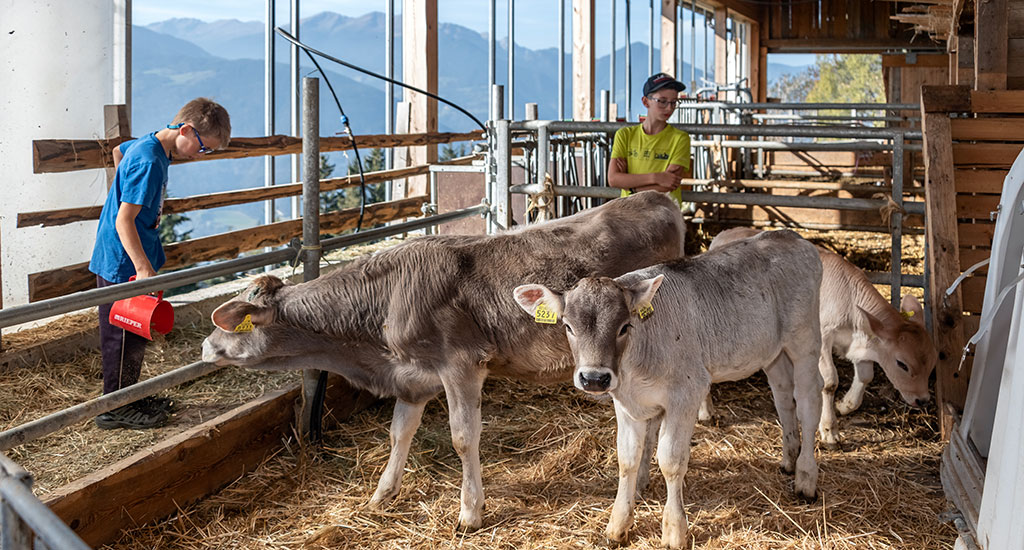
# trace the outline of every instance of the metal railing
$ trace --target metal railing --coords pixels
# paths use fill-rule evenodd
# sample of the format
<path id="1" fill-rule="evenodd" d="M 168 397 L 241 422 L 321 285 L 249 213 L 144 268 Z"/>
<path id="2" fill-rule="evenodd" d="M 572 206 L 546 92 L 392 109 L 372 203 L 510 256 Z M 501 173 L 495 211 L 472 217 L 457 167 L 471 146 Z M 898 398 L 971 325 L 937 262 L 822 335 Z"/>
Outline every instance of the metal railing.
<path id="1" fill-rule="evenodd" d="M 0 550 L 90 550 L 89 546 L 80 539 L 70 528 L 33 494 L 31 488 L 33 481 L 31 474 L 3 454 L 0 454 Z"/>
<path id="2" fill-rule="evenodd" d="M 694 178 L 683 182 L 699 189 L 682 191 L 682 201 L 713 205 L 747 205 L 857 211 L 890 211 L 891 267 L 887 282 L 890 286 L 893 305 L 898 308 L 903 284 L 922 285 L 928 274 L 923 278 L 901 274 L 903 219 L 904 215 L 925 215 L 923 202 L 903 202 L 904 152 L 921 150 L 920 144 L 906 142 L 922 139 L 921 130 L 914 128 L 828 125 L 819 126 L 753 124 L 671 124 L 689 134 L 712 139 L 694 139 L 691 144 L 762 152 L 767 150 L 822 151 L 892 151 L 892 168 L 891 199 L 864 199 L 821 196 L 787 196 L 753 193 L 715 192 L 700 190 L 700 186 L 714 185 L 723 179 L 724 174 Z M 624 122 L 550 121 L 539 120 L 523 121 L 492 120 L 490 151 L 493 160 L 493 188 L 490 193 L 495 205 L 508 204 L 512 193 L 538 194 L 544 191 L 544 175 L 548 173 L 551 160 L 552 144 L 565 140 L 558 134 L 608 135 L 629 124 Z M 590 171 L 580 185 L 565 185 L 557 179 L 552 191 L 557 196 L 607 199 L 619 196 L 620 190 L 606 186 L 606 174 L 599 168 Z M 695 104 L 702 108 L 785 109 L 833 109 L 840 107 L 887 110 L 918 110 L 915 104 L 732 104 L 708 102 Z M 533 150 L 527 184 L 511 185 L 513 136 L 526 137 L 525 141 L 516 144 Z M 583 146 L 583 166 L 603 165 L 609 143 L 597 141 L 593 150 Z M 794 142 L 728 140 L 727 136 L 758 138 L 775 137 L 846 139 L 857 141 L 834 142 Z M 511 222 L 511 209 L 499 209 L 494 212 L 497 225 L 507 227 Z"/>

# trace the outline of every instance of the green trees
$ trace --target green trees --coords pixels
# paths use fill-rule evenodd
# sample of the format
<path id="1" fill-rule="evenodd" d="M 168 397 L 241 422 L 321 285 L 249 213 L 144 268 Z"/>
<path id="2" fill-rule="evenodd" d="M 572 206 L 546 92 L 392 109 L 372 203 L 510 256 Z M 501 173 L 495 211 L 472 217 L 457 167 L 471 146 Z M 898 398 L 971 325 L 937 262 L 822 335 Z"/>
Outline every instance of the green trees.
<path id="1" fill-rule="evenodd" d="M 855 54 L 826 54 L 817 56 L 815 65 L 799 73 L 784 75 L 771 83 L 769 94 L 773 97 L 779 97 L 783 102 L 872 103 L 885 101 L 885 93 L 882 75 L 881 57 L 877 55 Z"/>
<path id="2" fill-rule="evenodd" d="M 350 208 L 357 208 L 360 203 L 360 186 L 356 186 L 327 192 L 321 194 L 321 212 L 325 213 Z M 384 170 L 384 153 L 381 148 L 361 152 L 361 158 L 364 173 Z M 385 189 L 384 184 L 367 184 L 366 189 L 366 204 L 384 201 Z M 328 179 L 333 173 L 335 166 L 329 163 L 325 155 L 321 155 L 321 179 Z M 358 166 L 353 157 L 347 168 L 347 175 L 359 175 Z"/>

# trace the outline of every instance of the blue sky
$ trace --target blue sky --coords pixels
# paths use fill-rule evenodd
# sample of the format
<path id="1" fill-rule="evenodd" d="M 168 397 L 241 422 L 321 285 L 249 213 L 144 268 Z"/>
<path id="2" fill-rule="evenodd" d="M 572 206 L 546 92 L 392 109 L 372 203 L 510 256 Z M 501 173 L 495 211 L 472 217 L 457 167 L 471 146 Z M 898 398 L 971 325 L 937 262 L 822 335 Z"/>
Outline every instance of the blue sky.
<path id="1" fill-rule="evenodd" d="M 177 17 L 190 17 L 208 21 L 223 19 L 238 19 L 244 21 L 260 21 L 264 20 L 265 2 L 256 0 L 177 0 L 170 2 L 163 0 L 133 0 L 133 16 L 135 24 L 142 25 Z M 551 0 L 515 0 L 515 43 L 533 49 L 557 47 L 558 33 L 558 2 Z M 455 23 L 484 33 L 488 30 L 489 2 L 485 0 L 438 0 L 439 21 Z M 323 11 L 331 11 L 349 16 L 359 16 L 372 11 L 384 12 L 386 8 L 385 0 L 300 0 L 300 15 L 304 18 Z M 631 5 L 631 40 L 647 43 L 650 13 L 650 1 L 632 0 Z M 596 0 L 597 56 L 607 55 L 609 47 L 608 31 L 610 27 L 609 13 L 612 0 Z M 500 39 L 507 36 L 508 0 L 497 0 L 496 5 L 496 33 Z M 614 0 L 617 7 L 616 24 L 617 31 L 616 48 L 622 48 L 625 42 L 624 34 L 625 4 L 624 0 Z M 788 55 L 771 57 L 771 62 L 799 65 L 813 63 L 814 55 Z M 571 51 L 571 1 L 565 0 L 566 52 Z M 290 0 L 277 0 L 277 17 L 279 22 L 288 21 Z M 697 37 L 698 45 L 698 56 L 702 56 L 703 30 L 698 19 Z M 684 49 L 689 47 L 689 24 L 684 29 Z M 395 10 L 400 13 L 403 0 L 394 0 Z M 657 42 L 659 32 L 656 21 L 655 38 Z M 655 10 L 659 9 L 660 2 L 654 2 Z"/>

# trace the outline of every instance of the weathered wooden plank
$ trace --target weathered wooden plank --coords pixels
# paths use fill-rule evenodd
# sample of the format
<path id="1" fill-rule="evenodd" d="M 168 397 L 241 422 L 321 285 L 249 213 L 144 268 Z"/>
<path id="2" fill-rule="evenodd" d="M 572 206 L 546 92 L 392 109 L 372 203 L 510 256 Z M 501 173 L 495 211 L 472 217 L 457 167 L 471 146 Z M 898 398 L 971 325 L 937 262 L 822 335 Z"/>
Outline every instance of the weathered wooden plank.
<path id="1" fill-rule="evenodd" d="M 1000 167 L 1010 168 L 1024 146 L 1024 144 L 1004 143 L 954 143 L 953 147 L 954 163 L 957 168 L 968 166 L 982 166 L 987 168 Z"/>
<path id="2" fill-rule="evenodd" d="M 975 118 L 971 119 L 959 118 L 950 120 L 953 140 L 998 141 L 1024 141 L 1024 118 L 1010 118 L 1000 117 L 998 118 Z"/>
<path id="3" fill-rule="evenodd" d="M 967 248 L 966 245 L 962 245 L 958 252 L 959 262 L 963 269 L 967 269 L 976 264 L 990 257 L 991 249 L 986 247 L 971 248 Z M 978 270 L 983 273 L 988 270 L 986 266 Z"/>
<path id="4" fill-rule="evenodd" d="M 302 195 L 302 183 L 291 183 L 279 185 L 222 192 L 183 198 L 166 200 L 162 210 L 166 214 L 192 211 Z M 18 213 L 18 228 L 39 225 L 45 227 L 62 225 L 75 222 L 98 219 L 102 206 L 83 207 L 22 213 Z M 414 175 L 429 174 L 429 165 L 420 165 L 411 167 L 367 173 L 363 175 L 367 184 L 373 184 Z M 360 184 L 358 175 L 320 180 L 320 192 L 325 192 L 344 188 L 355 187 Z"/>
<path id="5" fill-rule="evenodd" d="M 59 139 L 33 140 L 33 173 L 48 173 L 112 167 L 111 149 L 125 139 L 75 140 Z M 240 137 L 231 139 L 229 148 L 193 159 L 174 162 L 195 162 L 231 158 L 244 158 L 256 156 L 297 154 L 301 152 L 301 139 L 290 136 L 276 135 L 275 136 L 248 138 Z M 356 136 L 357 143 L 360 148 L 386 148 L 479 140 L 484 138 L 482 130 L 463 133 L 429 133 Z M 320 137 L 321 152 L 339 151 L 352 149 L 352 140 L 348 137 Z"/>
<path id="6" fill-rule="evenodd" d="M 219 234 L 168 245 L 165 249 L 167 261 L 162 269 L 175 269 L 203 261 L 235 257 L 240 253 L 269 246 L 276 246 L 287 243 L 293 237 L 301 235 L 301 218 L 263 226 Z M 28 275 L 29 299 L 33 302 L 95 287 L 95 276 L 88 271 L 88 261 L 78 264 L 41 272 Z M 366 207 L 363 223 L 367 227 L 401 218 L 416 217 L 422 214 L 420 208 L 429 198 L 420 196 L 390 202 L 373 204 Z M 355 227 L 358 219 L 358 207 L 320 216 L 321 233 L 338 233 Z"/>
<path id="7" fill-rule="evenodd" d="M 922 106 L 930 112 L 942 112 L 947 113 L 951 112 L 970 111 L 972 106 L 972 96 L 971 89 L 967 86 L 922 86 L 921 94 L 922 98 Z"/>
<path id="8" fill-rule="evenodd" d="M 1007 53 L 1008 23 L 1007 0 L 988 0 L 975 2 L 975 18 L 974 22 L 976 43 L 975 68 L 975 81 L 977 90 L 1005 90 L 1007 81 Z"/>
<path id="9" fill-rule="evenodd" d="M 972 247 L 977 246 L 990 247 L 993 239 L 995 226 L 994 222 L 979 222 L 977 223 L 960 223 L 958 226 L 959 243 L 961 247 Z M 961 265 L 971 265 L 965 264 L 961 255 Z"/>
<path id="10" fill-rule="evenodd" d="M 961 284 L 962 290 L 963 308 L 965 313 L 980 314 L 983 307 L 984 295 L 986 280 L 986 276 L 982 275 L 974 275 L 964 280 Z M 965 330 L 965 337 L 969 335 Z"/>
<path id="11" fill-rule="evenodd" d="M 999 203 L 1000 195 L 957 195 L 956 202 L 956 213 L 958 218 L 969 218 L 983 220 L 992 220 L 992 213 L 996 211 Z"/>
<path id="12" fill-rule="evenodd" d="M 281 440 L 291 435 L 291 426 L 294 422 L 294 406 L 299 397 L 298 387 L 270 393 L 159 443 L 57 490 L 46 499 L 46 504 L 92 548 L 113 542 L 123 530 L 152 522 L 176 512 L 188 504 L 211 494 L 259 466 L 281 444 Z M 334 421 L 343 421 L 375 401 L 372 396 L 354 389 L 338 376 L 330 375 L 325 401 Z"/>
<path id="13" fill-rule="evenodd" d="M 886 227 L 878 212 L 825 210 L 806 208 L 746 206 L 738 205 L 721 205 L 716 208 L 705 205 L 698 205 L 695 217 L 718 218 L 726 220 L 743 221 L 769 221 L 824 224 L 840 224 L 856 226 Z M 923 228 L 924 222 L 921 216 L 907 216 L 902 224 L 907 228 Z"/>
<path id="14" fill-rule="evenodd" d="M 948 115 L 939 109 L 949 107 L 948 96 L 924 93 L 921 110 L 926 172 L 926 239 L 929 251 L 927 260 L 930 273 L 930 285 L 926 292 L 932 305 L 932 318 L 933 336 L 939 355 L 936 371 L 936 392 L 941 426 L 947 426 L 948 414 L 945 409 L 945 403 L 949 403 L 962 410 L 966 393 L 966 377 L 956 377 L 960 352 L 964 342 L 962 322 L 963 311 L 961 293 L 959 289 L 947 297 L 945 291 L 960 273 L 959 241 L 955 207 L 956 199 L 950 119 Z M 935 91 L 953 87 L 933 87 Z M 948 431 L 942 434 L 948 439 Z M 938 105 L 931 100 L 938 100 Z"/>
<path id="15" fill-rule="evenodd" d="M 971 102 L 972 110 L 977 113 L 1024 113 L 1024 90 L 1004 90 L 1000 91 L 971 91 Z"/>
<path id="16" fill-rule="evenodd" d="M 957 193 L 1001 193 L 1004 181 L 1009 170 L 989 169 L 990 170 L 982 169 L 975 170 L 969 169 L 959 169 L 955 171 L 956 189 Z"/>
<path id="17" fill-rule="evenodd" d="M 826 167 L 830 168 L 862 166 L 892 166 L 892 154 L 887 152 L 872 152 L 868 151 L 862 152 L 840 151 L 769 151 L 768 162 L 773 165 Z"/>
<path id="18" fill-rule="evenodd" d="M 913 62 L 908 61 L 908 56 L 901 54 L 894 54 L 882 55 L 882 64 L 883 68 L 901 67 L 914 67 L 919 68 L 924 67 L 939 68 L 948 66 L 949 60 L 948 54 L 923 54 L 919 53 L 913 58 Z"/>

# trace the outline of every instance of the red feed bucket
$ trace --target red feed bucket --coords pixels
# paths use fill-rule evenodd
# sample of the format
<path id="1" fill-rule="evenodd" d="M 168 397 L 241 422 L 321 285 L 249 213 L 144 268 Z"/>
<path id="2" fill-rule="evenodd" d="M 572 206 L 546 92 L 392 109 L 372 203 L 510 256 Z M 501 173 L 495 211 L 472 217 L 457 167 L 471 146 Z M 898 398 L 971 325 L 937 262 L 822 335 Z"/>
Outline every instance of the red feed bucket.
<path id="1" fill-rule="evenodd" d="M 109 316 L 110 324 L 126 330 L 150 340 L 153 340 L 153 333 L 167 334 L 173 328 L 174 320 L 174 313 L 172 305 L 162 299 L 163 292 L 161 291 L 155 296 L 148 294 L 116 301 L 111 308 Z"/>

